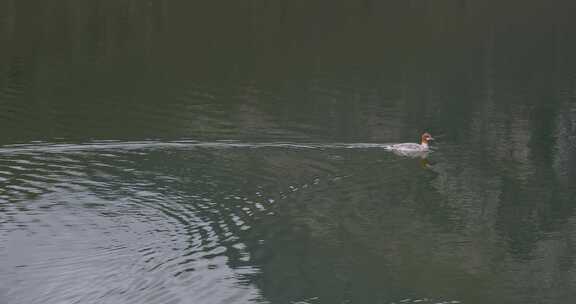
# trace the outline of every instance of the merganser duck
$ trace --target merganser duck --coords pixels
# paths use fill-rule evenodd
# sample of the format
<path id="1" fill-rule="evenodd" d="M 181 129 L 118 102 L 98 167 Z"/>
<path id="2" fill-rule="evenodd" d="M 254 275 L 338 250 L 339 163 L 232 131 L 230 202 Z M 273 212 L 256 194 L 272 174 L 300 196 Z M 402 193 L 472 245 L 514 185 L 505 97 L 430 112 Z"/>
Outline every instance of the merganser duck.
<path id="1" fill-rule="evenodd" d="M 426 132 L 421 135 L 421 144 L 413 143 L 406 143 L 392 144 L 386 147 L 387 150 L 398 152 L 402 154 L 406 153 L 425 152 L 429 151 L 429 144 L 428 146 L 429 141 L 434 140 L 434 139 L 430 134 Z"/>

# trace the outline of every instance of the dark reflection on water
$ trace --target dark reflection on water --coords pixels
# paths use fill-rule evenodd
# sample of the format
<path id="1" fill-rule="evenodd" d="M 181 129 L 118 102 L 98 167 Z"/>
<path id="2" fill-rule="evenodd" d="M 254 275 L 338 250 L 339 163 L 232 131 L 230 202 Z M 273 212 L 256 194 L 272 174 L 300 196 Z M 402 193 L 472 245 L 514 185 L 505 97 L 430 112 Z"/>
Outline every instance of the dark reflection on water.
<path id="1" fill-rule="evenodd" d="M 188 1 L 14 1 L 0 1 L 0 303 L 570 303 L 575 296 L 576 192 L 576 47 L 572 2 L 516 1 L 311 1 L 238 1 L 231 3 Z M 386 151 L 386 143 L 413 141 L 426 129 L 438 139 L 427 157 L 407 158 Z"/>

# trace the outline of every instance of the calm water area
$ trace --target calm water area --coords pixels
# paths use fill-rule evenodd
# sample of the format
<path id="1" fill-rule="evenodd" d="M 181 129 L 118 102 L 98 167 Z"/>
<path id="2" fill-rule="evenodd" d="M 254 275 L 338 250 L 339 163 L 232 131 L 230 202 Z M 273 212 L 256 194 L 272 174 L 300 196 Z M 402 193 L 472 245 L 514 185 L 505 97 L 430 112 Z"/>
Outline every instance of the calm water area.
<path id="1" fill-rule="evenodd" d="M 223 304 L 227 303 L 288 304 L 413 304 L 560 304 L 576 302 L 576 3 L 572 1 L 391 0 L 235 1 L 94 0 L 0 0 L 0 304 Z M 425 130 L 435 137 L 431 152 L 413 158 L 386 150 L 389 143 L 417 142 Z"/>

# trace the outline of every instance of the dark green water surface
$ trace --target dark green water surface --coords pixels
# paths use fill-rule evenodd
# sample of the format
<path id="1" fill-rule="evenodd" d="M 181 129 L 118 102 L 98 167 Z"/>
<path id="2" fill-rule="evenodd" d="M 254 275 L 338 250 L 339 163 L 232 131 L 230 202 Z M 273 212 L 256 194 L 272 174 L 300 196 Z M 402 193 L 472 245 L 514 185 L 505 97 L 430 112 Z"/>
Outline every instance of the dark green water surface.
<path id="1" fill-rule="evenodd" d="M 399 0 L 395 1 L 288 1 L 0 0 L 0 304 L 138 304 L 285 303 L 292 304 L 397 303 L 450 304 L 467 303 L 556 304 L 573 303 L 576 296 L 576 13 L 572 1 Z M 421 157 L 405 157 L 385 150 L 387 143 L 416 142 L 424 130 L 434 134 L 433 152 Z"/>

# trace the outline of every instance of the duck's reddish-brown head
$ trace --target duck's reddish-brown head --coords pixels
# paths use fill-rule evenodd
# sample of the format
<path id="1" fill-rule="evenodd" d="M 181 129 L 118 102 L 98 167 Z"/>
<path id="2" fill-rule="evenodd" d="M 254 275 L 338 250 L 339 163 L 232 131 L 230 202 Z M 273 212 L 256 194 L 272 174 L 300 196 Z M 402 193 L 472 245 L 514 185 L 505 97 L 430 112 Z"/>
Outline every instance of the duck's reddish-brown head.
<path id="1" fill-rule="evenodd" d="M 422 134 L 421 139 L 421 143 L 424 144 L 429 144 L 427 143 L 431 140 L 434 140 L 434 138 L 428 133 L 426 132 Z"/>

